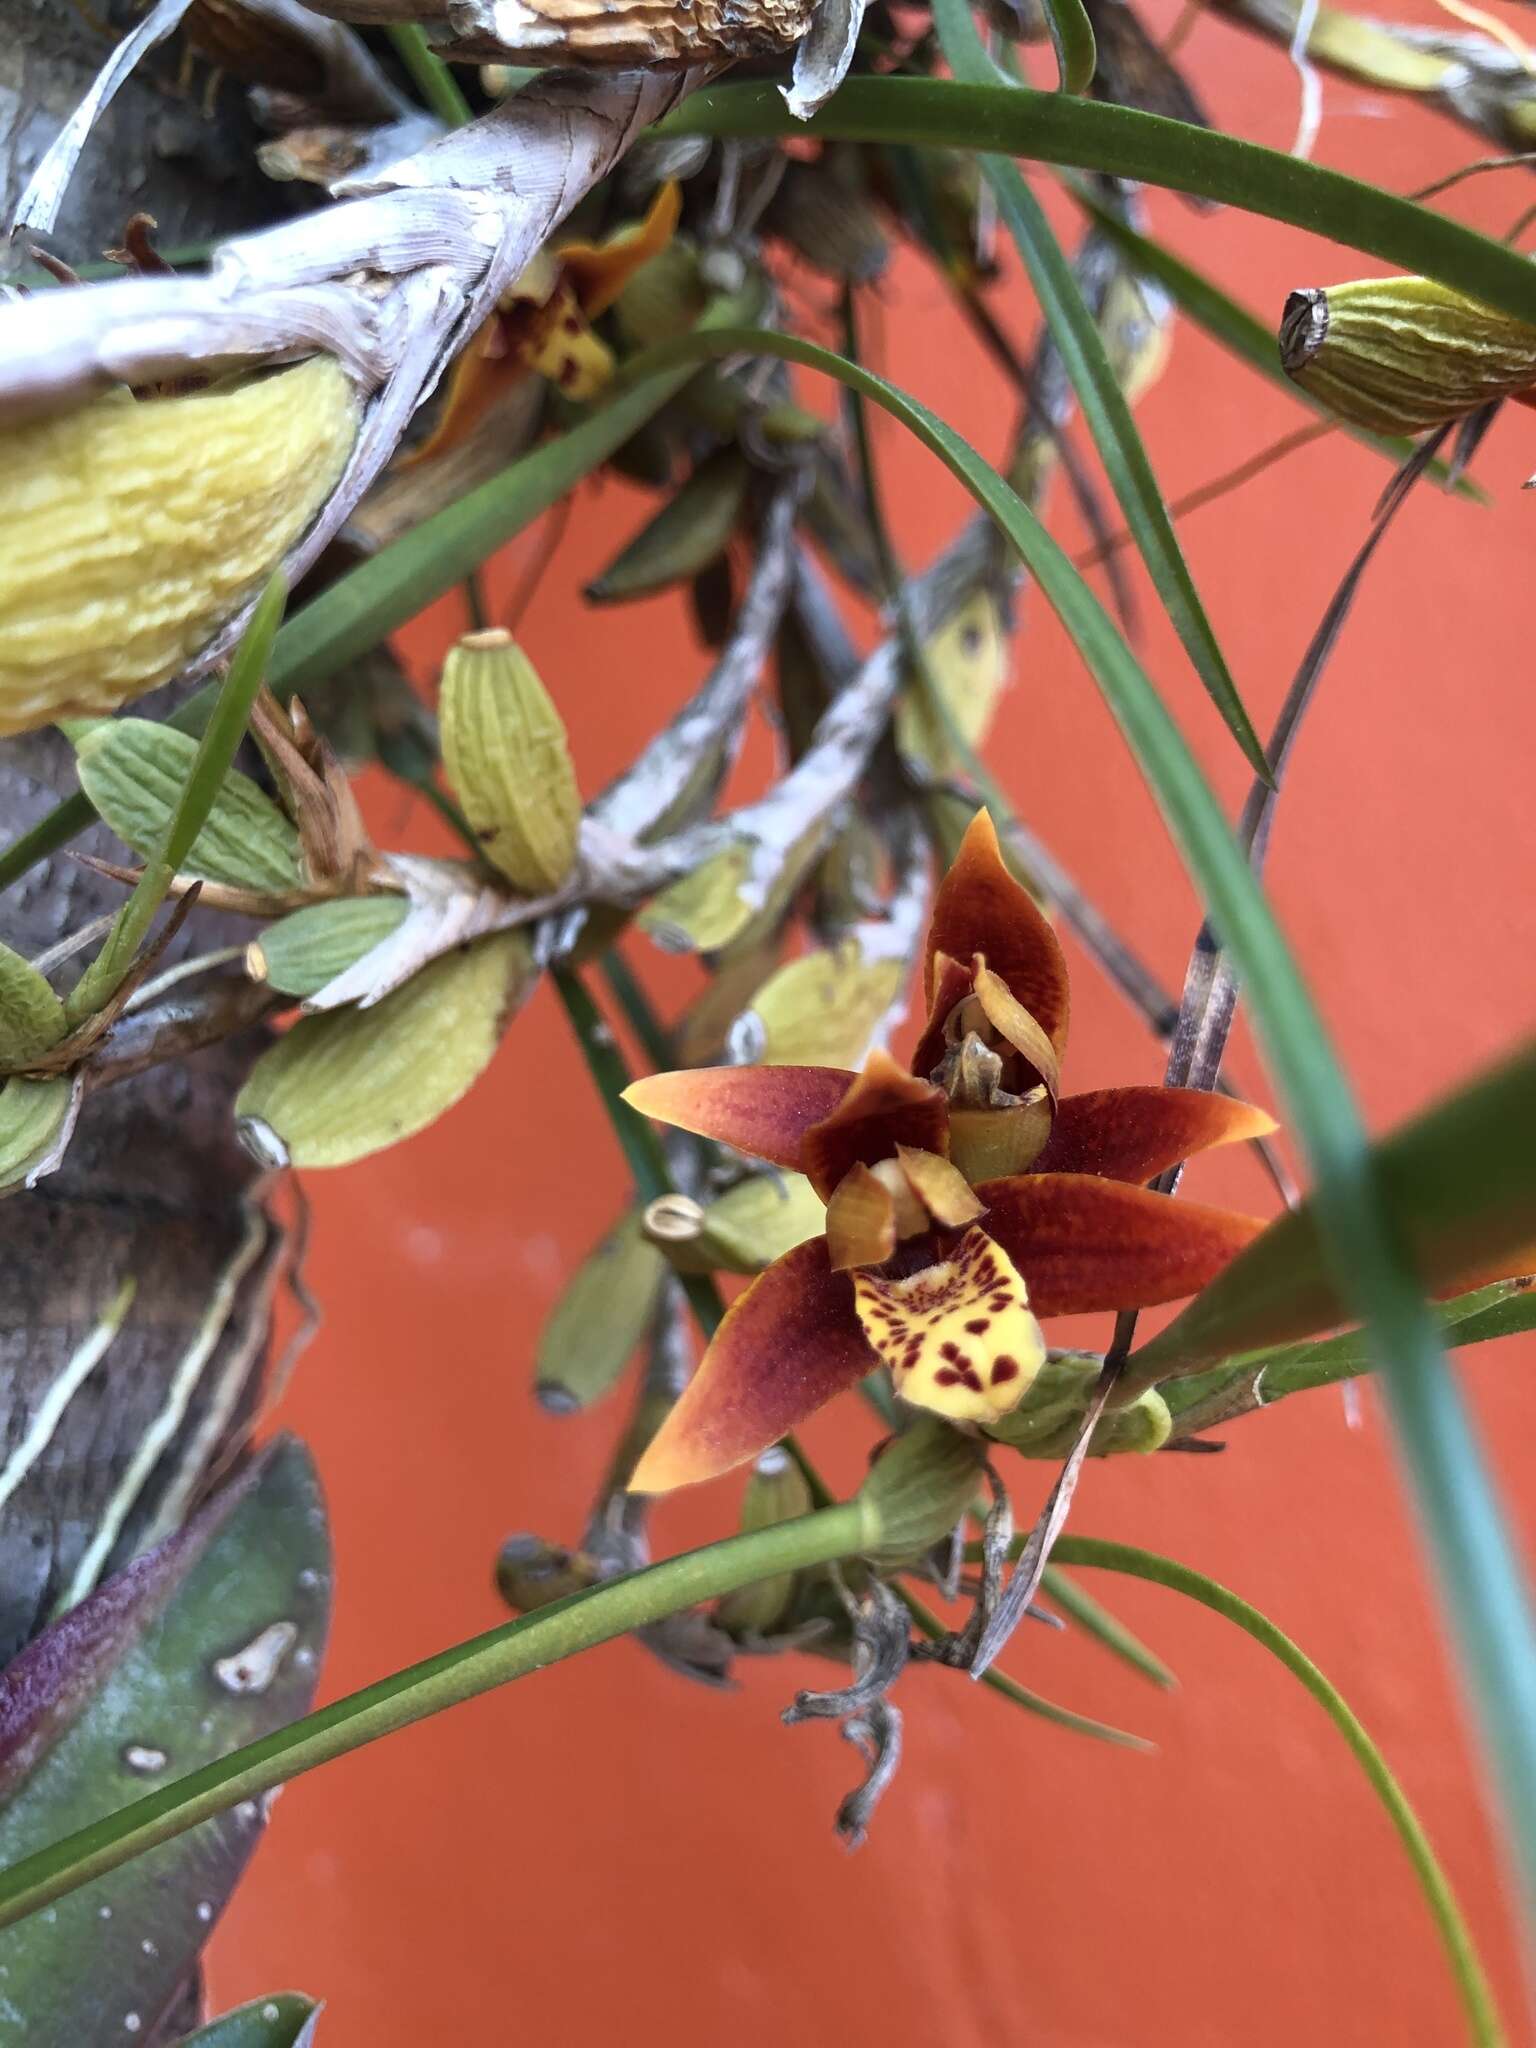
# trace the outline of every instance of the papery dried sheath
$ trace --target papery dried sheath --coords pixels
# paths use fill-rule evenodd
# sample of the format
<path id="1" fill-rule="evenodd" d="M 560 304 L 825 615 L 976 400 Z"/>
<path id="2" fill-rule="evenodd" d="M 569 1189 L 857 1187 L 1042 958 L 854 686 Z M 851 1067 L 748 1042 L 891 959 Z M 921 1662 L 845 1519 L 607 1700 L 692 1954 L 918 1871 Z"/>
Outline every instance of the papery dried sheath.
<path id="1" fill-rule="evenodd" d="M 372 1008 L 337 1010 L 300 1021 L 259 1059 L 234 1106 L 243 1139 L 260 1159 L 303 1167 L 338 1166 L 396 1144 L 432 1123 L 464 1095 L 492 1058 L 506 1020 L 531 987 L 534 975 L 526 943 L 516 932 L 492 935 L 432 963 Z"/>
<path id="2" fill-rule="evenodd" d="M 0 436 L 0 734 L 27 731 L 69 714 L 109 711 L 171 677 L 267 578 L 331 494 L 357 437 L 358 410 L 351 383 L 333 360 L 316 358 L 282 371 L 173 398 L 111 393 L 69 413 L 23 424 Z"/>
<path id="3" fill-rule="evenodd" d="M 813 0 L 663 0 L 525 0 L 448 0 L 449 25 L 459 39 L 455 54 L 482 59 L 664 68 L 751 56 L 777 54 L 794 46 L 809 27 Z"/>
<path id="4" fill-rule="evenodd" d="M 449 653 L 443 671 L 438 711 L 445 767 L 487 858 L 522 893 L 539 896 L 555 889 L 569 876 L 575 857 L 582 803 L 563 723 L 532 664 L 505 632 L 493 630 L 467 636 Z"/>
<path id="5" fill-rule="evenodd" d="M 1293 380 L 1353 425 L 1385 433 L 1414 433 L 1460 417 L 1493 400 L 1523 394 L 1536 385 L 1536 328 L 1425 277 L 1404 276 L 1294 291 L 1287 301 L 1280 330 L 1280 361 Z"/>

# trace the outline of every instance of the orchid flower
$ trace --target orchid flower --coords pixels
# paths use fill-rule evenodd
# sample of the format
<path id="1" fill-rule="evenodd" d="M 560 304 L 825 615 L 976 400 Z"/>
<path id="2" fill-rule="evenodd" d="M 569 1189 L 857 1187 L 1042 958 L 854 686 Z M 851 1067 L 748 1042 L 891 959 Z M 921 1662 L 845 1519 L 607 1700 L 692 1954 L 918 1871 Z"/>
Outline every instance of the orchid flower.
<path id="1" fill-rule="evenodd" d="M 909 1070 L 877 1051 L 858 1075 L 826 1067 L 732 1066 L 659 1074 L 632 1084 L 625 1098 L 644 1114 L 806 1175 L 827 1207 L 825 1232 L 779 1257 L 734 1301 L 694 1377 L 644 1456 L 631 1484 L 652 1493 L 712 1477 L 752 1458 L 883 1361 L 899 1398 L 971 1428 L 994 1424 L 1018 1405 L 1047 1357 L 1039 1318 L 1164 1304 L 1201 1290 L 1262 1227 L 1255 1219 L 1157 1194 L 1140 1185 L 1190 1154 L 1273 1130 L 1264 1111 L 1214 1093 L 1143 1085 L 1062 1097 L 1059 1068 L 1069 1028 L 1066 962 L 1050 925 L 1004 865 L 990 816 L 979 812 L 938 892 L 925 953 L 928 1019 Z"/>

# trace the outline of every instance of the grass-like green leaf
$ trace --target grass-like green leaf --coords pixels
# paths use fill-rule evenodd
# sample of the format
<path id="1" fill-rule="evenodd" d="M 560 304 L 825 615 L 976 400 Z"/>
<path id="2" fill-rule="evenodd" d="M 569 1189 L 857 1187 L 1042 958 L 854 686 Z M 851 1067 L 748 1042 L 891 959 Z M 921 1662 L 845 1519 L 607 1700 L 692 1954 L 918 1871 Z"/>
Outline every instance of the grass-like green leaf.
<path id="1" fill-rule="evenodd" d="M 1012 85 L 978 85 L 949 80 L 859 76 L 849 79 L 810 124 L 794 123 L 772 82 L 717 86 L 693 95 L 658 126 L 666 133 L 752 138 L 802 134 L 859 142 L 911 144 L 995 153 L 1118 176 L 1208 198 L 1302 228 L 1459 289 L 1536 325 L 1536 267 L 1523 255 L 1440 214 L 1332 170 L 1224 134 L 1135 109 Z"/>
<path id="2" fill-rule="evenodd" d="M 1425 1286 L 1436 1292 L 1467 1284 L 1479 1274 L 1517 1273 L 1536 1263 L 1536 1084 L 1536 1047 L 1425 1112 L 1371 1150 L 1368 1168 L 1396 1238 L 1408 1247 Z M 1289 1342 L 1348 1320 L 1354 1300 L 1326 1253 L 1328 1222 L 1315 1197 L 1275 1222 L 1163 1331 L 1132 1357 L 1126 1385 L 1140 1386 L 1263 1346 Z"/>
<path id="3" fill-rule="evenodd" d="M 1058 68 L 1059 90 L 1073 94 L 1084 94 L 1091 88 L 1097 65 L 1097 50 L 1094 29 L 1081 0 L 1042 0 L 1043 10 Z"/>
<path id="4" fill-rule="evenodd" d="M 1193 581 L 1127 399 L 1110 365 L 1098 327 L 1085 303 L 1070 264 L 1034 194 L 1015 166 L 1005 158 L 986 156 L 980 166 L 1023 263 L 1131 533 L 1159 595 L 1206 688 L 1254 770 L 1267 779 L 1269 772 L 1262 742 L 1242 702 Z M 1001 76 L 977 36 L 967 0 L 933 0 L 933 13 L 946 59 L 956 76 L 973 84 L 989 84 Z M 1003 90 L 1023 90 L 1005 79 Z"/>
<path id="5" fill-rule="evenodd" d="M 252 705 L 264 679 L 288 592 L 280 574 L 274 573 L 260 596 L 222 686 L 218 690 L 179 802 L 167 822 L 160 845 L 147 859 L 139 879 L 102 946 L 67 999 L 66 1011 L 73 1024 L 94 1013 L 117 988 L 217 801 L 247 725 Z"/>
<path id="6" fill-rule="evenodd" d="M 1175 1673 L 1118 1618 L 1084 1590 L 1058 1566 L 1047 1565 L 1042 1577 L 1042 1592 L 1090 1637 L 1139 1673 L 1164 1689 L 1173 1689 L 1178 1683 Z"/>
<path id="7" fill-rule="evenodd" d="M 1211 1370 L 1186 1375 L 1161 1383 L 1160 1392 L 1177 1419 L 1201 1411 L 1221 1419 L 1223 1406 L 1242 1390 L 1254 1390 L 1253 1406 L 1268 1407 L 1281 1398 L 1345 1381 L 1373 1371 L 1376 1365 L 1365 1332 L 1357 1328 L 1326 1339 L 1263 1347 L 1240 1355 Z M 1536 1289 L 1523 1280 L 1498 1281 L 1438 1304 L 1435 1311 L 1443 1343 L 1457 1350 L 1536 1328 Z"/>
<path id="8" fill-rule="evenodd" d="M 1137 272 L 1159 283 L 1183 312 L 1238 359 L 1305 408 L 1398 467 L 1413 453 L 1415 444 L 1406 436 L 1381 435 L 1341 420 L 1324 404 L 1310 395 L 1281 369 L 1275 331 L 1164 245 L 1132 227 L 1112 209 L 1098 204 L 1090 189 L 1073 181 L 1070 190 L 1101 233 L 1123 250 Z M 1487 493 L 1465 476 L 1451 486 L 1457 494 L 1484 504 Z M 1446 463 L 1437 460 L 1429 465 L 1425 475 L 1443 485 L 1450 480 Z"/>
<path id="9" fill-rule="evenodd" d="M 1335 1687 L 1295 1643 L 1251 1604 L 1207 1576 L 1150 1550 L 1093 1538 L 1067 1535 L 1058 1539 L 1054 1554 L 1061 1563 L 1104 1569 L 1145 1580 L 1185 1595 L 1241 1628 L 1282 1663 L 1321 1706 L 1347 1744 L 1398 1833 L 1431 1912 L 1452 1969 L 1472 2040 L 1480 2048 L 1503 2048 L 1506 2039 L 1493 1994 L 1452 1887 L 1413 1808 L 1375 1742 Z"/>
<path id="10" fill-rule="evenodd" d="M 738 351 L 774 354 L 830 374 L 879 403 L 930 448 L 1001 525 L 1075 642 L 1132 750 L 1248 992 L 1252 1019 L 1317 1185 L 1307 1211 L 1344 1309 L 1368 1324 L 1399 1444 L 1484 1734 L 1497 1769 L 1513 1844 L 1536 1903 L 1536 1621 L 1492 1478 L 1443 1355 L 1433 1317 L 1415 1282 L 1356 1107 L 1322 1021 L 1266 899 L 1197 762 L 1123 638 L 1063 551 L 1001 477 L 927 407 L 872 373 L 795 336 L 769 331 L 727 330 L 663 345 L 684 360 Z M 1533 1128 L 1529 1111 L 1515 1131 Z"/>

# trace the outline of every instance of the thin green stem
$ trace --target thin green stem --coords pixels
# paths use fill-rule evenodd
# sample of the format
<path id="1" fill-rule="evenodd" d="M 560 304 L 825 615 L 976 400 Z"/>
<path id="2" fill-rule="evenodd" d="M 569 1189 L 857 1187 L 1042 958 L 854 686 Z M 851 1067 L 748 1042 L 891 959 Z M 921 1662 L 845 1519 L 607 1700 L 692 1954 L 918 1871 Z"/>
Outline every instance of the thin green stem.
<path id="1" fill-rule="evenodd" d="M 397 53 L 426 105 L 450 128 L 462 126 L 472 119 L 472 111 L 451 71 L 436 54 L 421 27 L 415 23 L 396 23 L 389 26 L 388 33 Z"/>
<path id="2" fill-rule="evenodd" d="M 762 1530 L 741 1534 L 573 1595 L 395 1673 L 186 1776 L 21 1860 L 0 1875 L 0 1927 L 8 1926 L 68 1892 L 241 1801 L 254 1799 L 306 1772 L 425 1718 L 677 1612 L 759 1581 L 855 1555 L 874 1542 L 879 1515 L 860 1499 Z"/>
<path id="3" fill-rule="evenodd" d="M 1088 1634 L 1164 1690 L 1176 1688 L 1178 1681 L 1172 1670 L 1111 1612 L 1096 1601 L 1055 1565 L 1047 1565 L 1042 1578 L 1042 1591 Z"/>
<path id="4" fill-rule="evenodd" d="M 667 1071 L 678 1063 L 670 1036 L 651 1003 L 642 985 L 615 945 L 602 956 L 600 968 L 615 1001 L 623 1013 L 644 1053 L 656 1071 Z"/>
<path id="5" fill-rule="evenodd" d="M 1267 1649 L 1293 1674 L 1324 1710 L 1352 1752 L 1399 1835 L 1444 1944 L 1466 2015 L 1471 2039 L 1481 2048 L 1503 2048 L 1506 2038 L 1490 1985 L 1452 1888 L 1418 1818 L 1396 1778 L 1359 1719 L 1320 1669 L 1272 1622 L 1245 1600 L 1200 1572 L 1143 1548 L 1083 1536 L 1063 1535 L 1056 1544 L 1052 1556 L 1059 1563 L 1105 1569 L 1149 1581 L 1185 1595 L 1237 1625 Z"/>

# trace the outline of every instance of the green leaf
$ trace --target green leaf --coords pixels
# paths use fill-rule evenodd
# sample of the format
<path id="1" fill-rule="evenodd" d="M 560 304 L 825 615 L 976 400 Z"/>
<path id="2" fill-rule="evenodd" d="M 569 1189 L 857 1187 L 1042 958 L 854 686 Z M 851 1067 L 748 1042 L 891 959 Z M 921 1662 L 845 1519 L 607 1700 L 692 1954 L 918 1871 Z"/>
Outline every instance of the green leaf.
<path id="1" fill-rule="evenodd" d="M 111 996 L 127 972 L 176 874 L 183 868 L 218 799 L 249 718 L 251 707 L 262 685 L 286 598 L 286 583 L 276 571 L 258 598 L 187 770 L 181 794 L 133 890 L 97 954 L 67 999 L 66 1012 L 73 1023 L 91 1014 Z"/>
<path id="2" fill-rule="evenodd" d="M 1065 1535 L 1058 1539 L 1053 1554 L 1060 1562 L 1115 1571 L 1178 1591 L 1237 1625 L 1273 1654 L 1322 1707 L 1352 1752 L 1399 1835 L 1430 1910 L 1453 1972 L 1473 2042 L 1480 2048 L 1504 2048 L 1506 2038 L 1491 1989 L 1456 1897 L 1413 1807 L 1368 1732 L 1333 1685 L 1299 1647 L 1252 1605 L 1205 1575 L 1151 1551 L 1093 1538 Z"/>
<path id="3" fill-rule="evenodd" d="M 872 373 L 799 338 L 763 329 L 691 335 L 667 346 L 681 357 L 756 350 L 822 370 L 880 403 L 938 455 L 1012 540 L 1093 674 L 1142 771 L 1246 988 L 1254 1023 L 1317 1184 L 1309 1209 L 1347 1309 L 1368 1323 L 1412 1489 L 1507 1806 L 1506 1821 L 1536 1905 L 1536 1621 L 1494 1485 L 1440 1346 L 1434 1321 L 1408 1270 L 1355 1104 L 1318 1012 L 1265 897 L 1190 750 L 1112 621 L 1059 546 L 994 469 L 921 403 Z"/>
<path id="4" fill-rule="evenodd" d="M 269 924 L 248 952 L 249 971 L 280 992 L 304 998 L 311 997 L 398 930 L 409 909 L 403 896 L 385 894 L 309 904 Z"/>
<path id="5" fill-rule="evenodd" d="M 1130 530 L 1165 607 L 1210 696 L 1256 772 L 1268 782 L 1270 772 L 1261 741 L 1242 702 L 1191 577 L 1128 401 L 1111 367 L 1099 330 L 1042 207 L 1014 165 L 1002 158 L 983 157 L 980 166 L 1016 246 Z M 934 0 L 933 13 L 946 59 L 958 79 L 988 85 L 1000 75 L 976 35 L 967 0 Z M 1023 90 L 1009 82 L 1004 90 Z"/>
<path id="6" fill-rule="evenodd" d="M 1042 1575 L 1042 1592 L 1088 1635 L 1161 1688 L 1174 1689 L 1178 1681 L 1172 1670 L 1114 1615 L 1084 1590 L 1060 1568 L 1049 1564 Z"/>
<path id="7" fill-rule="evenodd" d="M 1180 309 L 1237 358 L 1316 415 L 1398 466 L 1414 452 L 1415 442 L 1408 437 L 1377 434 L 1344 421 L 1290 378 L 1281 368 L 1274 327 L 1262 321 L 1161 244 L 1135 230 L 1112 209 L 1099 205 L 1090 189 L 1071 182 L 1073 196 L 1093 220 L 1096 228 L 1125 252 L 1137 272 L 1161 284 Z M 1486 504 L 1486 493 L 1465 476 L 1450 487 L 1458 494 Z M 1436 460 L 1429 465 L 1425 475 L 1444 485 L 1450 476 L 1446 463 Z"/>
<path id="8" fill-rule="evenodd" d="M 1098 55 L 1093 27 L 1081 0 L 1041 0 L 1058 68 L 1059 90 L 1071 94 L 1087 94 L 1094 79 Z"/>
<path id="9" fill-rule="evenodd" d="M 1189 1374 L 1164 1382 L 1160 1389 L 1176 1419 L 1209 1409 L 1211 1423 L 1184 1424 L 1184 1428 L 1210 1426 L 1224 1419 L 1223 1404 L 1240 1391 L 1255 1389 L 1257 1397 L 1250 1405 L 1267 1408 L 1285 1396 L 1334 1384 L 1374 1371 L 1376 1363 L 1363 1330 L 1353 1329 L 1325 1340 L 1268 1346 L 1241 1355 L 1212 1370 Z M 1434 1309 L 1444 1343 L 1459 1349 L 1536 1328 L 1536 1289 L 1523 1279 L 1497 1282 L 1458 1296 Z"/>
<path id="10" fill-rule="evenodd" d="M 77 1105 L 77 1084 L 66 1074 L 43 1078 L 12 1077 L 0 1080 L 0 1195 L 31 1182 L 62 1138 L 73 1107 Z"/>
<path id="11" fill-rule="evenodd" d="M 228 1487 L 188 1528 L 120 1573 L 30 1644 L 0 1677 L 0 1859 L 7 1864 L 292 1720 L 311 1703 L 328 1617 L 330 1558 L 323 1507 L 309 1455 L 294 1439 L 283 1439 Z M 21 2039 L 63 2044 L 122 2040 L 141 2028 L 146 2035 L 192 1967 L 261 1833 L 263 1816 L 255 1805 L 226 1813 L 156 1852 L 139 1868 L 105 1877 L 0 1940 L 4 1992 L 0 2036 Z"/>
<path id="12" fill-rule="evenodd" d="M 66 1033 L 67 1021 L 63 1004 L 47 980 L 24 957 L 0 943 L 0 1067 L 22 1067 L 55 1044 Z"/>
<path id="13" fill-rule="evenodd" d="M 978 85 L 937 78 L 848 78 L 832 101 L 806 125 L 793 121 L 771 81 L 712 87 L 693 95 L 658 126 L 666 134 L 772 138 L 795 134 L 872 143 L 908 143 L 998 153 L 1123 177 L 1207 198 L 1317 233 L 1406 269 L 1435 277 L 1517 317 L 1536 323 L 1536 267 L 1524 255 L 1425 207 L 1306 161 L 1200 127 L 1108 103 L 1009 85 Z"/>
<path id="14" fill-rule="evenodd" d="M 1422 1115 L 1370 1150 L 1367 1165 L 1394 1236 L 1408 1247 L 1425 1288 L 1442 1293 L 1507 1264 L 1510 1274 L 1536 1264 L 1536 1152 L 1530 1137 L 1536 1126 L 1536 1048 L 1531 1048 Z M 1143 1385 L 1263 1346 L 1289 1342 L 1348 1320 L 1354 1300 L 1324 1251 L 1328 1222 L 1315 1197 L 1277 1220 L 1163 1331 L 1132 1357 L 1126 1386 Z"/>
<path id="15" fill-rule="evenodd" d="M 310 2048 L 322 2006 L 300 1993 L 284 1992 L 257 1999 L 222 2015 L 175 2044 L 175 2048 Z"/>
<path id="16" fill-rule="evenodd" d="M 198 740 L 163 723 L 136 716 L 98 721 L 77 745 L 77 764 L 81 787 L 99 816 L 126 845 L 146 859 L 155 856 L 183 797 L 198 751 Z M 232 769 L 224 775 L 206 819 L 185 856 L 182 873 L 237 887 L 280 894 L 295 889 L 302 879 L 298 835 L 292 823 L 249 777 Z"/>

